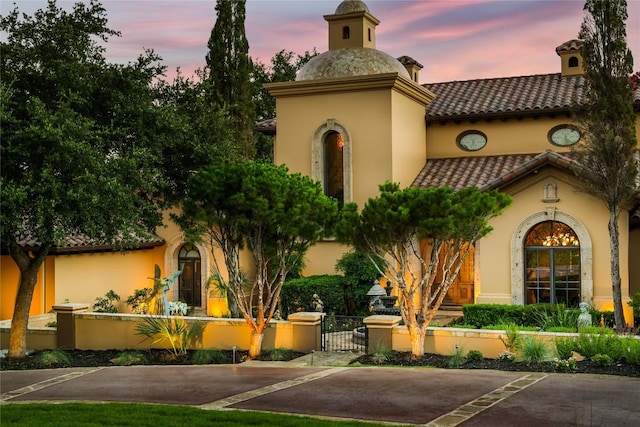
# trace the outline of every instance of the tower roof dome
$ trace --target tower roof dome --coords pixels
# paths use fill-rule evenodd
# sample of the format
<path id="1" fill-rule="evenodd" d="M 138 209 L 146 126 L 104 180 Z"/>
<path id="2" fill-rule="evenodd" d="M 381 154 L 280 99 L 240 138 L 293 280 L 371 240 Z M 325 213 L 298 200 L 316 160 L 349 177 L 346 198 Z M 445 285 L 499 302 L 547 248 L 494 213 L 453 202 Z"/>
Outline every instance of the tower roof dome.
<path id="1" fill-rule="evenodd" d="M 341 15 L 348 14 L 356 12 L 365 12 L 369 13 L 369 10 L 367 6 L 363 1 L 359 0 L 343 0 L 336 9 L 335 15 Z"/>
<path id="2" fill-rule="evenodd" d="M 336 78 L 392 73 L 396 73 L 410 80 L 409 74 L 406 69 L 399 61 L 388 54 L 376 49 L 368 48 L 341 48 L 343 49 L 331 50 L 315 57 L 302 67 L 299 71 L 296 77 L 296 81 Z"/>

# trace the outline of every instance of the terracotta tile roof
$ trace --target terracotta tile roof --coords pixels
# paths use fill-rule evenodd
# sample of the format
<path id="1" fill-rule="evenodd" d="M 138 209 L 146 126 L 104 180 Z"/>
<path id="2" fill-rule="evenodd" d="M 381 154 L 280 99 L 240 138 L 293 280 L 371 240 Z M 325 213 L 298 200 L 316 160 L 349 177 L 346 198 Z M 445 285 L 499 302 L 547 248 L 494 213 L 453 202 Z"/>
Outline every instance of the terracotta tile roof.
<path id="1" fill-rule="evenodd" d="M 489 156 L 429 159 L 411 186 L 428 187 L 449 186 L 455 190 L 459 190 L 471 186 L 475 186 L 484 191 L 489 189 L 500 188 L 512 182 L 545 165 L 552 165 L 564 169 L 570 169 L 572 153 L 559 153 L 549 150 L 541 153 Z"/>
<path id="2" fill-rule="evenodd" d="M 433 92 L 436 96 L 435 100 L 426 107 L 426 122 L 512 117 L 533 116 L 544 114 L 568 114 L 572 105 L 583 98 L 584 77 L 580 75 L 562 77 L 560 73 L 526 76 L 432 83 L 421 85 Z M 276 133 L 276 118 L 257 123 L 254 129 L 272 135 Z M 640 109 L 640 88 L 634 92 L 634 103 Z M 574 40 L 561 45 L 558 49 L 571 44 Z"/>
<path id="3" fill-rule="evenodd" d="M 270 135 L 275 135 L 276 131 L 276 118 L 271 118 L 273 119 L 269 119 L 256 123 L 253 130 Z"/>
<path id="4" fill-rule="evenodd" d="M 397 59 L 401 64 L 405 66 L 405 67 L 409 65 L 413 65 L 422 70 L 423 66 L 423 65 L 413 58 L 409 56 L 403 55 L 405 56 L 398 57 Z"/>
<path id="5" fill-rule="evenodd" d="M 105 243 L 95 239 L 91 239 L 87 236 L 82 234 L 71 235 L 66 237 L 51 249 L 50 254 L 97 252 L 114 251 L 121 249 L 117 243 Z M 162 238 L 154 234 L 149 233 L 145 235 L 135 235 L 131 244 L 125 245 L 126 250 L 146 249 L 162 245 L 166 242 Z M 28 237 L 17 242 L 26 249 L 36 248 L 41 244 L 36 239 Z"/>
<path id="6" fill-rule="evenodd" d="M 583 92 L 584 77 L 580 75 L 562 77 L 560 73 L 553 74 L 473 80 L 426 84 L 422 85 L 436 94 L 436 99 L 426 107 L 427 121 L 496 117 L 502 117 L 510 115 L 531 115 L 555 112 L 569 112 L 570 106 L 581 99 Z"/>
<path id="7" fill-rule="evenodd" d="M 556 52 L 559 54 L 562 52 L 571 52 L 575 51 L 580 50 L 583 44 L 583 41 L 578 39 L 572 39 L 562 44 L 556 48 Z"/>

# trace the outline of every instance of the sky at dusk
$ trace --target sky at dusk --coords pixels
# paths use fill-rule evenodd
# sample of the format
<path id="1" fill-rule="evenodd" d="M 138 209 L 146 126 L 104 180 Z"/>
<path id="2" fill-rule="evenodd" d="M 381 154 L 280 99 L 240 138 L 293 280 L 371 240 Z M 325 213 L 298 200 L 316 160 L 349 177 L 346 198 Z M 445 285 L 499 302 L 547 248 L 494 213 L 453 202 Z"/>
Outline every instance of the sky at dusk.
<path id="1" fill-rule="evenodd" d="M 582 0 L 367 0 L 367 4 L 371 13 L 382 22 L 376 28 L 377 48 L 395 57 L 409 55 L 422 64 L 421 83 L 560 72 L 560 61 L 554 49 L 566 41 L 576 38 L 584 16 Z M 107 45 L 107 56 L 110 61 L 125 63 L 132 60 L 146 48 L 152 48 L 161 56 L 171 78 L 178 66 L 187 77 L 196 69 L 204 66 L 208 39 L 216 18 L 215 1 L 139 0 L 104 0 L 110 27 L 123 33 L 120 38 L 112 38 Z M 328 49 L 327 31 L 328 25 L 322 16 L 334 13 L 340 0 L 247 0 L 245 27 L 252 58 L 267 64 L 275 53 L 283 49 L 301 54 L 314 49 L 321 53 Z M 640 0 L 628 0 L 627 41 L 635 59 L 634 70 L 640 70 Z M 37 9 L 46 7 L 46 0 L 16 0 L 19 10 L 31 15 Z M 3 0 L 1 10 L 4 16 L 12 9 L 12 2 Z M 58 5 L 69 10 L 74 2 L 58 0 Z"/>

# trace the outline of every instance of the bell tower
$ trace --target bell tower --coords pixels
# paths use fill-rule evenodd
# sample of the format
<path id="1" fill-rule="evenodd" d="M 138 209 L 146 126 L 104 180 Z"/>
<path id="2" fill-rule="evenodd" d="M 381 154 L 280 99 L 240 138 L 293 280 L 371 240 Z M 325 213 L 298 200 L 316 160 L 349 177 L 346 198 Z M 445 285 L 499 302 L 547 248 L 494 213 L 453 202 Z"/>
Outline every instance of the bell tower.
<path id="1" fill-rule="evenodd" d="M 362 0 L 344 0 L 337 8 L 333 15 L 325 15 L 324 19 L 328 22 L 329 50 L 335 50 L 345 48 L 376 48 L 376 42 L 375 27 L 381 22 L 371 14 L 367 6 Z"/>

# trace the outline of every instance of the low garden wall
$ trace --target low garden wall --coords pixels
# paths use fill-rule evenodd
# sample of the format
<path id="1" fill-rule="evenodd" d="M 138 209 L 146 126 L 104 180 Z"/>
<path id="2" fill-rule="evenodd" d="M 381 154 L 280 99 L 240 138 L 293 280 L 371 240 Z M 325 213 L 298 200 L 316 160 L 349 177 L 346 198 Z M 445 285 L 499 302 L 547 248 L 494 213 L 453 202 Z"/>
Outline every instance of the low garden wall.
<path id="1" fill-rule="evenodd" d="M 54 308 L 57 313 L 57 328 L 47 327 L 30 322 L 27 338 L 27 348 L 31 350 L 51 349 L 55 348 L 89 350 L 169 348 L 169 342 L 159 342 L 155 344 L 136 333 L 136 325 L 144 320 L 147 315 L 101 313 L 89 312 L 87 305 L 75 304 L 63 304 Z M 425 339 L 425 352 L 446 355 L 453 354 L 457 344 L 466 352 L 473 350 L 481 351 L 485 357 L 496 358 L 506 348 L 501 338 L 506 337 L 506 331 L 455 328 L 451 327 L 429 327 Z M 265 331 L 262 349 L 284 348 L 304 352 L 321 349 L 321 319 L 324 314 L 313 312 L 303 312 L 290 315 L 287 320 L 273 320 Z M 188 323 L 198 321 L 206 324 L 202 339 L 190 349 L 196 349 L 245 350 L 249 348 L 251 330 L 243 319 L 203 317 L 186 317 L 180 317 Z M 369 352 L 373 353 L 381 348 L 405 352 L 411 351 L 411 343 L 407 328 L 401 325 L 401 316 L 374 315 L 364 319 L 369 332 Z M 520 331 L 521 335 L 534 335 L 552 348 L 555 338 L 559 336 L 574 337 L 579 334 Z M 1 347 L 8 348 L 9 340 L 9 324 L 4 324 L 0 329 Z"/>

